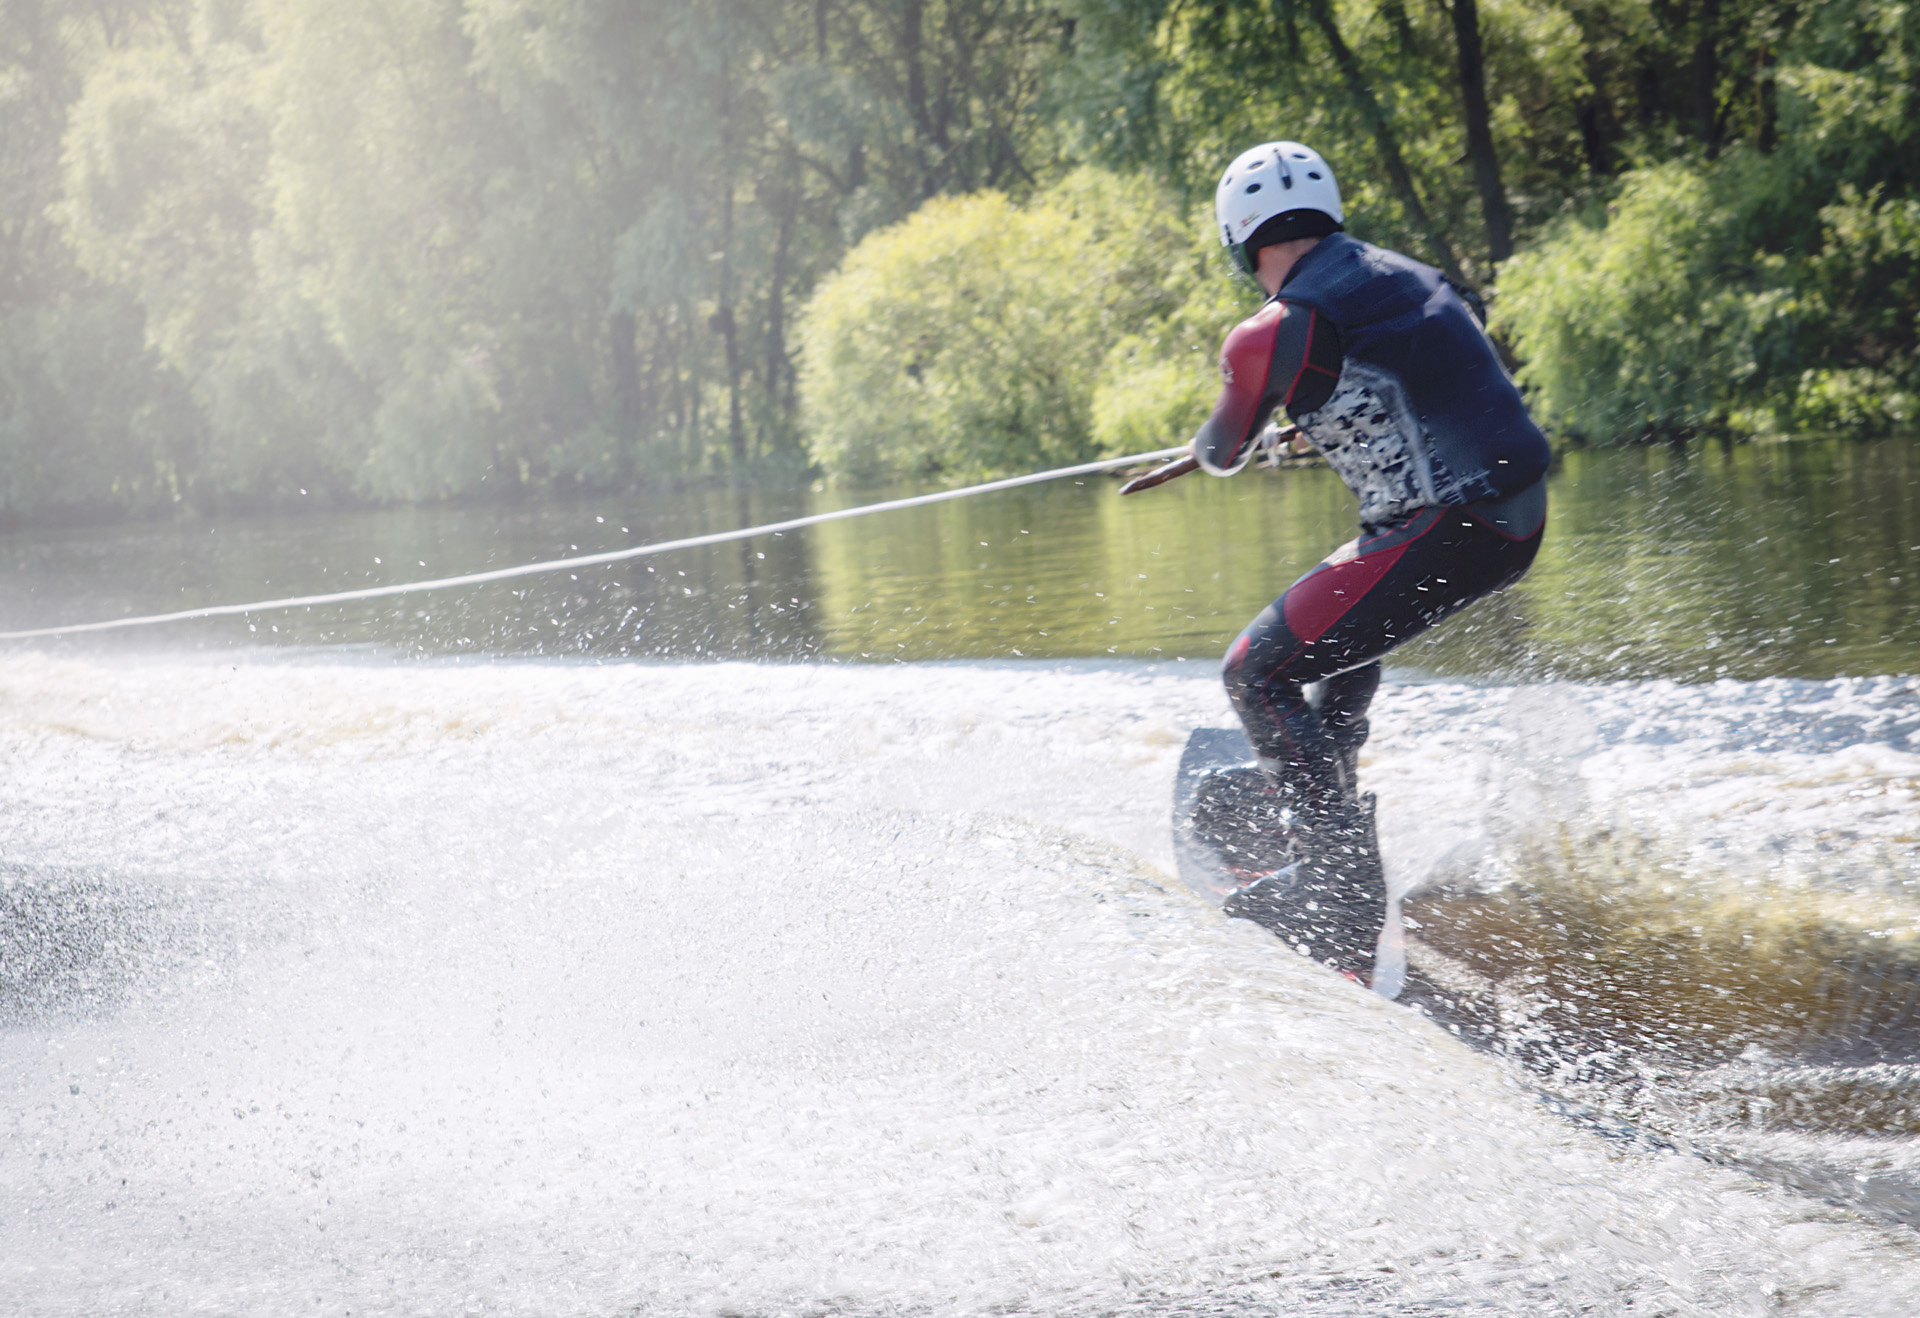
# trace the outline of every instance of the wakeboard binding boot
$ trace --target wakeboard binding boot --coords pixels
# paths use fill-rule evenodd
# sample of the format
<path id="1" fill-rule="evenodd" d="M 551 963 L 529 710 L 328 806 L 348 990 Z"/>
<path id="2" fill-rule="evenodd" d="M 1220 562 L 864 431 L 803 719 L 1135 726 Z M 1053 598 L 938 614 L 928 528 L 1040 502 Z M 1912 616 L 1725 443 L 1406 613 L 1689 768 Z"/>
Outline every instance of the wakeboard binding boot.
<path id="1" fill-rule="evenodd" d="M 1265 873 L 1249 873 L 1247 884 L 1227 897 L 1222 908 L 1229 917 L 1250 919 L 1309 957 L 1363 984 L 1370 982 L 1386 910 L 1386 890 L 1376 831 L 1376 802 L 1373 793 L 1348 793 L 1354 777 L 1344 774 L 1338 793 L 1309 793 L 1268 770 L 1242 770 L 1259 773 L 1270 782 L 1267 812 L 1247 817 L 1243 826 L 1249 831 L 1281 821 L 1281 837 L 1265 841 L 1266 855 L 1287 858 Z"/>

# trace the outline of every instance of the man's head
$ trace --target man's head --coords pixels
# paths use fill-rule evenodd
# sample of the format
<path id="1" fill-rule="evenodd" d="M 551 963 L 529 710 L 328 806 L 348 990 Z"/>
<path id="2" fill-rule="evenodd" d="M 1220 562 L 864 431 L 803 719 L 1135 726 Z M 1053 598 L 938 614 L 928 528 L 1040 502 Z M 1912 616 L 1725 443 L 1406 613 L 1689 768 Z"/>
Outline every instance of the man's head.
<path id="1" fill-rule="evenodd" d="M 1222 241 L 1241 270 L 1252 276 L 1257 267 L 1259 249 L 1303 239 L 1324 237 L 1343 228 L 1344 213 L 1337 184 L 1325 160 L 1310 148 L 1294 142 L 1270 142 L 1244 152 L 1229 165 L 1216 189 L 1216 217 Z"/>

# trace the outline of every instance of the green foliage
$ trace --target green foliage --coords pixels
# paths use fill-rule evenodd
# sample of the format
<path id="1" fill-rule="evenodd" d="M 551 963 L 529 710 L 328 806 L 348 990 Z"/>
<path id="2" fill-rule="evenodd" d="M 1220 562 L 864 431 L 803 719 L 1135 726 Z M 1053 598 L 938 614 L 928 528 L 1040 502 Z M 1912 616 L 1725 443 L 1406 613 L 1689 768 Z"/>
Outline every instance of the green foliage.
<path id="1" fill-rule="evenodd" d="M 1496 318 L 1526 362 L 1522 375 L 1544 417 L 1569 432 L 1598 440 L 1714 430 L 1735 433 L 1840 429 L 1875 432 L 1911 426 L 1920 412 L 1920 95 L 1911 76 L 1920 47 L 1920 23 L 1907 10 L 1855 4 L 1828 6 L 1794 33 L 1779 64 L 1781 141 L 1771 152 L 1742 144 L 1714 159 L 1694 156 L 1628 170 L 1603 218 L 1566 223 L 1504 270 Z"/>
<path id="2" fill-rule="evenodd" d="M 1334 163 L 1355 234 L 1442 264 L 1457 258 L 1475 277 L 1489 276 L 1472 174 L 1460 166 L 1463 129 L 1456 44 L 1446 7 L 1388 2 L 1355 4 L 1318 0 L 1244 0 L 1190 7 L 1161 0 L 1074 0 L 1070 7 L 1080 20 L 1079 56 L 1061 77 L 1061 96 L 1087 150 L 1108 161 L 1152 170 L 1193 201 L 1208 199 L 1223 164 L 1248 145 L 1281 136 L 1311 143 Z M 1592 93 L 1584 70 L 1592 55 L 1568 9 L 1490 0 L 1479 11 L 1490 81 L 1491 125 L 1521 219 L 1549 216 L 1589 185 L 1577 106 Z M 1394 184 L 1382 148 L 1389 140 L 1408 168 L 1407 188 Z M 1353 65 L 1344 73 L 1330 46 L 1329 28 L 1353 54 Z M 1370 119 L 1369 100 L 1381 110 L 1381 124 Z"/>
<path id="3" fill-rule="evenodd" d="M 60 137 L 93 49 L 64 3 L 13 0 L 0 23 L 0 520 L 58 508 L 94 515 L 170 507 L 179 496 L 178 474 L 192 462 L 194 418 L 179 379 L 144 345 L 142 308 L 127 290 L 91 283 L 62 239 L 55 217 L 62 188 Z"/>
<path id="4" fill-rule="evenodd" d="M 1194 218 L 1190 229 L 1201 236 L 1199 244 L 1168 263 L 1166 312 L 1144 316 L 1124 327 L 1099 366 L 1092 393 L 1091 432 L 1097 452 L 1110 455 L 1147 451 L 1181 443 L 1190 437 L 1217 400 L 1220 386 L 1218 352 L 1223 330 L 1251 312 L 1262 298 L 1252 284 L 1232 272 L 1220 250 L 1212 245 L 1210 214 Z"/>
<path id="5" fill-rule="evenodd" d="M 1527 361 L 1521 376 L 1543 421 L 1577 435 L 1601 438 L 1697 428 L 1724 411 L 1728 397 L 1751 367 L 1736 331 L 1745 318 L 1741 293 L 1721 281 L 1729 262 L 1717 227 L 1718 201 L 1698 171 L 1675 163 L 1634 174 L 1599 225 L 1571 223 L 1537 247 L 1515 258 L 1504 271 L 1495 327 L 1511 333 Z"/>
<path id="6" fill-rule="evenodd" d="M 724 0 L 693 6 L 660 0 L 14 0 L 0 29 L 0 260 L 1 512 L 275 502 L 309 492 L 374 501 L 469 497 L 521 486 L 618 485 L 664 476 L 798 465 L 792 308 L 862 230 L 897 221 L 930 195 L 997 185 L 1023 189 L 1048 168 L 1047 125 L 1035 109 L 1060 36 L 1054 14 L 1033 0 Z"/>
<path id="7" fill-rule="evenodd" d="M 1920 6 L 1849 0 L 1813 6 L 1774 0 L 1494 0 L 1429 6 L 1386 0 L 711 0 L 7 0 L 0 59 L 0 517 L 271 503 L 309 493 L 382 502 L 796 469 L 806 462 L 794 310 L 821 287 L 806 330 L 815 451 L 845 472 L 998 470 L 1057 455 L 1151 447 L 1184 433 L 1212 397 L 1211 357 L 1242 296 L 1195 247 L 1219 164 L 1248 143 L 1280 135 L 1312 141 L 1340 170 L 1354 232 L 1499 285 L 1496 309 L 1544 413 L 1596 441 L 1643 433 L 1911 426 L 1920 394 Z M 860 292 L 876 320 L 860 390 L 837 384 L 867 329 L 821 330 L 834 306 L 857 302 L 858 268 L 899 287 Z M 932 202 L 919 224 L 953 246 L 937 280 L 895 227 Z M 1125 211 L 1103 228 L 1060 220 L 1113 200 Z M 1073 169 L 1089 161 L 1153 179 L 1163 191 Z M 1474 39 L 1484 55 L 1484 104 L 1470 94 Z M 1506 214 L 1520 257 L 1500 262 Z"/>
<path id="8" fill-rule="evenodd" d="M 143 349 L 139 308 L 110 290 L 92 290 L 76 298 L 0 313 L 0 505 L 0 516 L 16 516 L 59 507 L 92 515 L 170 508 L 180 495 L 180 473 L 192 468 L 196 418 L 179 380 Z"/>
<path id="9" fill-rule="evenodd" d="M 903 223 L 868 235 L 816 292 L 804 316 L 802 382 L 812 454 L 827 472 L 855 480 L 912 474 L 982 475 L 1073 462 L 1155 435 L 1153 447 L 1180 441 L 1204 411 L 1209 372 L 1163 350 L 1181 337 L 1181 316 L 1205 270 L 1192 236 L 1165 195 L 1143 181 L 1081 170 L 1019 207 L 997 192 L 931 202 Z"/>

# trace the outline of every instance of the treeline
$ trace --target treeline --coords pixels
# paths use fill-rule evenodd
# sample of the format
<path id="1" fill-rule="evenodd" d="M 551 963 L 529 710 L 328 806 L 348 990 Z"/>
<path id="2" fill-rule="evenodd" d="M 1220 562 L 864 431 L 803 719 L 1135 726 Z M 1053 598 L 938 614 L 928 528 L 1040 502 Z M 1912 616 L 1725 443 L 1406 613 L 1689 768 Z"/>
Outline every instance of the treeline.
<path id="1" fill-rule="evenodd" d="M 1020 466 L 1023 433 L 1051 455 L 1129 442 L 1201 405 L 1197 346 L 1233 308 L 1197 220 L 1221 163 L 1245 144 L 1282 134 L 1312 143 L 1336 163 L 1358 231 L 1485 286 L 1542 411 L 1563 431 L 1601 440 L 1691 431 L 1904 424 L 1920 391 L 1915 315 L 1920 312 L 1920 9 L 1850 0 L 1814 5 L 1724 0 L 702 0 L 10 0 L 0 10 L 0 515 L 455 497 L 695 476 L 796 472 L 818 461 L 866 473 Z M 1029 290 L 1058 333 L 968 339 L 1007 386 L 871 327 L 911 324 L 924 347 L 972 305 L 933 284 L 914 244 L 936 218 L 965 250 L 1035 273 L 999 282 L 1002 315 Z M 862 325 L 874 346 L 861 418 L 846 421 L 811 361 L 852 341 Z M 886 315 L 868 315 L 847 280 L 807 318 L 808 297 L 834 271 L 868 270 Z M 896 229 L 932 198 L 975 196 Z"/>
<path id="2" fill-rule="evenodd" d="M 877 236 L 822 286 L 823 316 L 807 340 L 811 425 L 824 451 L 888 470 L 999 469 L 1009 426 L 1031 426 L 1041 392 L 1054 430 L 1079 436 L 1081 450 L 1124 452 L 1178 440 L 1205 410 L 1204 366 L 1232 312 L 1217 291 L 1225 275 L 1197 281 L 1219 165 L 1246 145 L 1281 134 L 1314 144 L 1336 165 L 1355 234 L 1407 251 L 1481 287 L 1538 415 L 1558 437 L 1589 441 L 1822 431 L 1881 432 L 1920 426 L 1920 6 L 1848 0 L 1811 5 L 1728 0 L 1477 3 L 1473 0 L 1307 0 L 1198 4 L 1135 2 L 1078 6 L 1073 57 L 1060 66 L 1058 107 L 1081 154 L 1152 175 L 1187 201 L 1200 246 L 1129 289 L 1084 290 L 1090 302 L 1138 306 L 1133 334 L 1103 357 L 1063 346 L 1052 378 L 1019 377 L 986 354 L 962 361 L 982 296 L 941 321 L 933 297 L 905 307 L 893 290 L 912 279 Z M 1034 275 L 993 301 L 1008 338 L 1036 317 L 1061 319 L 1058 284 Z M 960 214 L 941 210 L 918 224 L 917 249 L 952 260 L 979 248 Z M 1086 225 L 1051 236 L 1055 264 L 1104 271 L 1109 237 Z M 896 431 L 945 437 L 908 455 L 846 442 L 874 425 L 880 397 Z M 1121 210 L 1107 220 L 1141 253 L 1166 252 L 1150 216 Z M 861 342 L 843 328 L 873 323 L 894 329 Z M 1042 191 L 1026 210 L 1058 211 L 1057 197 Z M 984 423 L 971 422 L 977 398 L 993 405 Z"/>
<path id="3" fill-rule="evenodd" d="M 8 0 L 0 29 L 0 513 L 482 496 L 503 487 L 616 486 L 657 476 L 803 466 L 790 331 L 795 305 L 856 238 L 940 193 L 1028 186 L 1055 161 L 1041 85 L 1071 32 L 1059 12 L 1020 0 L 705 0 Z"/>

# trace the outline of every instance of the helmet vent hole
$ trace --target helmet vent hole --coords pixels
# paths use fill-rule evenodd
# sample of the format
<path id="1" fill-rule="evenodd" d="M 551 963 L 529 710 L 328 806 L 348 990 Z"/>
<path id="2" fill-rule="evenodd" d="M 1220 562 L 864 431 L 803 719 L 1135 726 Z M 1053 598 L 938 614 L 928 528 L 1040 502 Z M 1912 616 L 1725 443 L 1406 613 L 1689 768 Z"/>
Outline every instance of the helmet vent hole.
<path id="1" fill-rule="evenodd" d="M 1258 181 L 1248 184 L 1244 191 L 1249 194 L 1255 193 L 1261 190 L 1262 184 Z"/>
<path id="2" fill-rule="evenodd" d="M 1322 176 L 1317 172 L 1309 171 L 1308 176 L 1311 179 L 1316 180 L 1320 180 Z"/>

